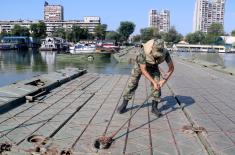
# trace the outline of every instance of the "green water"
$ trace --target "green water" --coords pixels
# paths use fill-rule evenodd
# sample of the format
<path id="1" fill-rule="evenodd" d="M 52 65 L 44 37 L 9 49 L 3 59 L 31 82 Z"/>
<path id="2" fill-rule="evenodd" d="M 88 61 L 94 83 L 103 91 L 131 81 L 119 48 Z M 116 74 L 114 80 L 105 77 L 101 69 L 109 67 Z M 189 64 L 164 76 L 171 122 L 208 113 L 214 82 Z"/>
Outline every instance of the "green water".
<path id="1" fill-rule="evenodd" d="M 173 54 L 183 58 L 185 58 L 197 60 L 201 60 L 209 62 L 214 63 L 221 66 L 225 68 L 228 68 L 235 69 L 235 53 L 211 53 L 189 52 L 175 52 Z"/>
<path id="2" fill-rule="evenodd" d="M 115 74 L 130 74 L 131 65 L 127 63 L 120 63 L 116 62 L 112 56 L 100 55 L 94 56 L 94 60 L 90 61 L 87 59 L 88 55 L 81 55 L 58 54 L 55 52 L 49 52 L 27 51 L 0 51 L 0 86 L 6 85 L 14 82 L 30 78 L 36 75 L 48 73 L 52 72 L 58 69 L 62 69 L 68 67 L 74 67 L 83 69 L 87 69 L 87 71 L 92 73 Z M 177 53 L 178 56 L 186 58 L 194 59 L 198 59 L 211 62 L 216 63 L 225 67 L 231 68 L 235 68 L 235 54 L 229 54 L 207 53 L 189 53 L 183 52 L 181 53 Z"/>
<path id="3" fill-rule="evenodd" d="M 75 67 L 83 69 L 87 69 L 88 72 L 96 73 L 111 74 L 129 74 L 130 72 L 131 65 L 126 63 L 118 63 L 114 60 L 112 56 L 95 55 L 93 60 L 91 61 L 87 59 L 87 54 L 86 56 L 82 55 L 58 54 L 55 52 L 49 52 L 27 51 L 0 51 L 0 86 L 6 85 L 15 82 L 33 77 L 33 76 L 52 72 L 56 70 L 61 69 L 68 67 Z"/>

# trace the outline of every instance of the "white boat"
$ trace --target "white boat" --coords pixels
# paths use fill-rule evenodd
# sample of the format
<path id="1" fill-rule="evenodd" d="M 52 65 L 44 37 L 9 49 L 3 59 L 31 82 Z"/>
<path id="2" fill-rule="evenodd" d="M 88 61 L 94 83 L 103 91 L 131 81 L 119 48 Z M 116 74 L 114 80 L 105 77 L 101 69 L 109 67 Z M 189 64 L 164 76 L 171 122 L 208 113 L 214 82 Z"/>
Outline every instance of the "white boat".
<path id="1" fill-rule="evenodd" d="M 219 52 L 217 53 L 225 53 L 226 51 L 226 50 L 225 46 L 219 45 L 204 45 L 188 44 L 174 44 L 172 50 L 173 48 L 173 51 L 191 52 L 202 52 L 215 53 Z"/>
<path id="2" fill-rule="evenodd" d="M 68 44 L 64 39 L 57 37 L 47 37 L 44 39 L 42 39 L 42 43 L 40 48 L 38 49 L 41 51 L 52 51 L 67 50 L 68 48 Z"/>
<path id="3" fill-rule="evenodd" d="M 96 48 L 95 45 L 89 44 L 83 44 L 77 43 L 79 44 L 76 44 L 73 46 L 68 49 L 70 49 L 70 53 L 72 54 L 76 54 L 89 53 L 95 53 L 96 52 Z"/>

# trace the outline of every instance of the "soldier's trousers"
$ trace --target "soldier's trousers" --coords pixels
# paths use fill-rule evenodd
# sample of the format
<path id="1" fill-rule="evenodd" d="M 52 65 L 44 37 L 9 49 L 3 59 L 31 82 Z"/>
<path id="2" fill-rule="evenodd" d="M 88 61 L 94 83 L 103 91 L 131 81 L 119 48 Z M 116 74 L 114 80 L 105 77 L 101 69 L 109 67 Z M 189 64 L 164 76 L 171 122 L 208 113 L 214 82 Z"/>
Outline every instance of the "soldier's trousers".
<path id="1" fill-rule="evenodd" d="M 132 69 L 130 78 L 126 87 L 124 91 L 123 97 L 127 100 L 131 100 L 131 99 L 134 94 L 136 89 L 137 89 L 140 78 L 142 74 L 139 65 L 136 63 L 135 63 L 133 68 Z M 160 72 L 158 67 L 156 66 L 152 67 L 148 66 L 146 66 L 146 68 L 148 72 L 154 80 L 159 81 L 160 79 Z M 159 101 L 161 96 L 161 90 L 154 90 L 152 83 L 151 84 L 152 97 L 153 97 L 155 101 Z M 143 91 L 145 91 L 144 89 Z"/>

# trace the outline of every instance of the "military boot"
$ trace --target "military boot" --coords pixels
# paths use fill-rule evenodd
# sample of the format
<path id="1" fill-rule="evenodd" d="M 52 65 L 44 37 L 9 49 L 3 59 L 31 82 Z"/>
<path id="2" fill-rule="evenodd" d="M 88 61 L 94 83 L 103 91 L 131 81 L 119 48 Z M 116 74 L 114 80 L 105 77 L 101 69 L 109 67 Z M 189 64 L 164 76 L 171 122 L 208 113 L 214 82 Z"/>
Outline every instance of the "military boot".
<path id="1" fill-rule="evenodd" d="M 128 103 L 128 100 L 124 99 L 123 98 L 123 103 L 118 107 L 117 112 L 120 114 L 124 113 L 126 111 L 126 107 Z"/>
<path id="2" fill-rule="evenodd" d="M 157 117 L 161 117 L 162 115 L 162 114 L 157 107 L 158 106 L 158 102 L 154 100 L 152 102 L 152 111 L 151 112 L 155 114 Z"/>

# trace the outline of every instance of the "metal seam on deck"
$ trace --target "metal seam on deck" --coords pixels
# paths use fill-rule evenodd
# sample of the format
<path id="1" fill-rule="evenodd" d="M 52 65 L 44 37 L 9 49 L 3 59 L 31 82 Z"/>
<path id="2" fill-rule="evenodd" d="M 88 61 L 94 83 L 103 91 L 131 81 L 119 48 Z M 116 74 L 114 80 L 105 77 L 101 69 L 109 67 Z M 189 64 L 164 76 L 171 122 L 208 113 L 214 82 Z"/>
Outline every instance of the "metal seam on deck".
<path id="1" fill-rule="evenodd" d="M 150 123 L 149 121 L 146 123 L 139 126 L 139 124 L 135 129 L 134 126 L 131 126 L 131 121 L 133 118 L 129 120 L 128 123 L 127 132 L 125 140 L 125 146 L 124 144 L 123 154 L 127 153 L 126 152 L 126 149 L 128 144 L 127 141 L 128 143 L 129 133 L 138 129 L 141 127 L 142 127 Z M 134 94 L 132 101 L 132 107 L 135 105 L 134 104 L 135 96 Z M 130 117 L 132 115 L 133 109 L 133 108 L 132 109 L 131 107 Z M 146 98 L 144 102 L 148 102 L 148 101 Z M 133 129 L 130 130 L 130 125 Z M 147 90 L 146 84 L 145 87 Z M 134 153 L 138 153 L 136 152 L 131 152 Z M 136 113 L 136 112 L 137 111 L 133 112 Z M 149 147 L 150 149 L 152 148 L 150 147 Z"/>
<path id="2" fill-rule="evenodd" d="M 76 139 L 73 144 L 72 143 L 71 149 L 74 149 L 75 146 L 79 140 L 82 136 L 85 131 L 88 127 L 96 115 L 103 105 L 108 98 L 111 93 L 115 87 L 116 84 L 120 81 L 121 77 L 118 78 L 120 79 L 118 79 L 113 87 L 103 102 L 97 110 L 89 121 L 88 123 L 77 138 Z M 105 82 L 104 84 L 101 88 L 106 84 Z"/>
<path id="3" fill-rule="evenodd" d="M 71 120 L 82 107 L 95 95 L 95 92 L 91 94 L 91 95 L 81 106 L 77 107 L 77 108 L 63 123 L 48 137 L 51 138 L 63 127 L 63 126 L 67 124 L 69 120 Z M 76 100 L 75 98 L 74 102 Z"/>
<path id="4" fill-rule="evenodd" d="M 212 148 L 210 144 L 207 140 L 203 135 L 204 134 L 202 134 L 198 132 L 196 132 L 196 134 L 199 139 L 201 143 L 207 151 L 208 154 L 211 155 L 216 155 L 215 151 Z M 176 96 L 174 92 L 171 87 L 170 87 L 168 83 L 166 83 L 166 85 L 170 91 L 172 95 L 172 97 L 173 95 L 178 104 L 181 108 L 183 112 L 187 119 L 191 124 L 193 127 L 195 124 L 195 122 L 190 118 L 189 113 L 186 109 L 182 107 L 181 103 L 177 97 Z"/>
<path id="5" fill-rule="evenodd" d="M 16 116 L 24 112 L 37 105 L 38 104 L 32 104 L 31 106 L 17 113 L 10 117 L 5 120 L 4 120 L 1 122 L 0 123 L 1 124 L 5 122 L 10 119 L 11 119 Z M 57 92 L 51 94 L 45 98 L 42 99 L 45 100 L 56 94 L 60 92 L 61 91 L 57 91 Z M 71 85 L 77 81 L 75 80 L 73 81 L 67 85 L 67 86 Z M 81 85 L 86 82 L 85 80 Z M 90 80 L 89 78 L 87 81 Z M 86 75 L 85 73 L 84 77 Z M 85 78 L 82 76 L 81 76 L 81 77 Z M 92 76 L 91 80 L 93 78 Z"/>
<path id="6" fill-rule="evenodd" d="M 123 154 L 127 153 L 126 152 L 128 138 L 130 129 L 131 122 L 131 118 L 128 122 L 128 124 L 126 132 L 125 140 L 123 150 Z M 129 117 L 130 115 L 131 117 L 133 110 L 133 108 L 135 96 L 134 94 L 132 101 L 131 109 Z"/>
<path id="7" fill-rule="evenodd" d="M 168 117 L 168 114 L 165 114 L 166 118 L 167 118 L 167 122 L 169 126 L 171 132 L 174 142 L 178 155 L 180 155 L 181 154 L 177 143 L 175 137 L 171 124 Z"/>
<path id="8" fill-rule="evenodd" d="M 203 112 L 210 118 L 212 122 L 214 122 L 216 126 L 220 129 L 222 133 L 224 133 L 229 140 L 231 140 L 231 141 L 235 146 L 235 142 L 227 133 L 227 132 L 222 129 L 211 116 L 207 114 L 205 110 L 199 105 L 198 105 Z M 219 109 L 216 110 L 218 110 L 223 114 Z M 232 122 L 234 123 L 233 120 Z M 227 117 L 226 116 L 226 118 L 227 118 Z M 229 120 L 230 120 L 230 119 L 229 118 Z"/>
<path id="9" fill-rule="evenodd" d="M 105 130 L 103 134 L 104 136 L 106 134 L 109 126 L 112 120 L 117 108 L 121 98 L 122 98 L 123 92 L 125 88 L 126 87 L 124 87 L 122 92 L 115 107 L 111 116 Z M 126 82 L 125 86 L 126 86 L 129 79 L 128 77 L 128 80 Z"/>
<path id="10" fill-rule="evenodd" d="M 148 120 L 148 124 L 149 138 L 150 151 L 150 155 L 153 155 L 153 151 L 152 138 L 151 128 L 150 119 L 150 107 L 148 107 L 147 110 Z M 145 79 L 145 86 L 147 95 L 148 97 L 148 91 L 147 86 L 146 82 L 147 84 L 147 79 Z"/>
<path id="11" fill-rule="evenodd" d="M 42 110 L 38 113 L 34 115 L 30 118 L 26 120 L 20 124 L 13 128 L 11 130 L 4 134 L 0 136 L 1 139 L 4 135 L 5 136 L 19 127 L 20 127 L 28 121 L 40 114 L 54 105 L 62 99 L 66 97 L 66 96 L 70 94 L 76 90 L 78 89 L 76 88 L 74 89 L 66 94 L 66 95 L 61 98 L 50 105 Z M 95 82 L 97 80 L 96 78 Z"/>
<path id="12" fill-rule="evenodd" d="M 79 97 L 86 93 L 85 91 L 82 93 L 77 97 L 70 103 L 68 104 L 57 112 L 57 113 L 48 119 L 41 125 L 32 132 L 27 136 L 17 143 L 17 145 L 18 145 L 24 141 L 27 137 L 32 135 L 33 134 L 45 125 L 47 125 L 45 124 L 51 121 L 51 120 L 57 116 L 58 116 L 59 112 L 60 113 L 75 102 Z M 59 130 L 62 126 L 60 126 L 60 127 L 55 130 Z M 82 107 L 82 105 L 80 106 L 77 108 Z M 87 102 L 85 100 L 85 103 L 83 105 Z M 51 136 L 48 137 L 51 138 Z M 55 132 L 56 134 L 56 131 Z"/>

